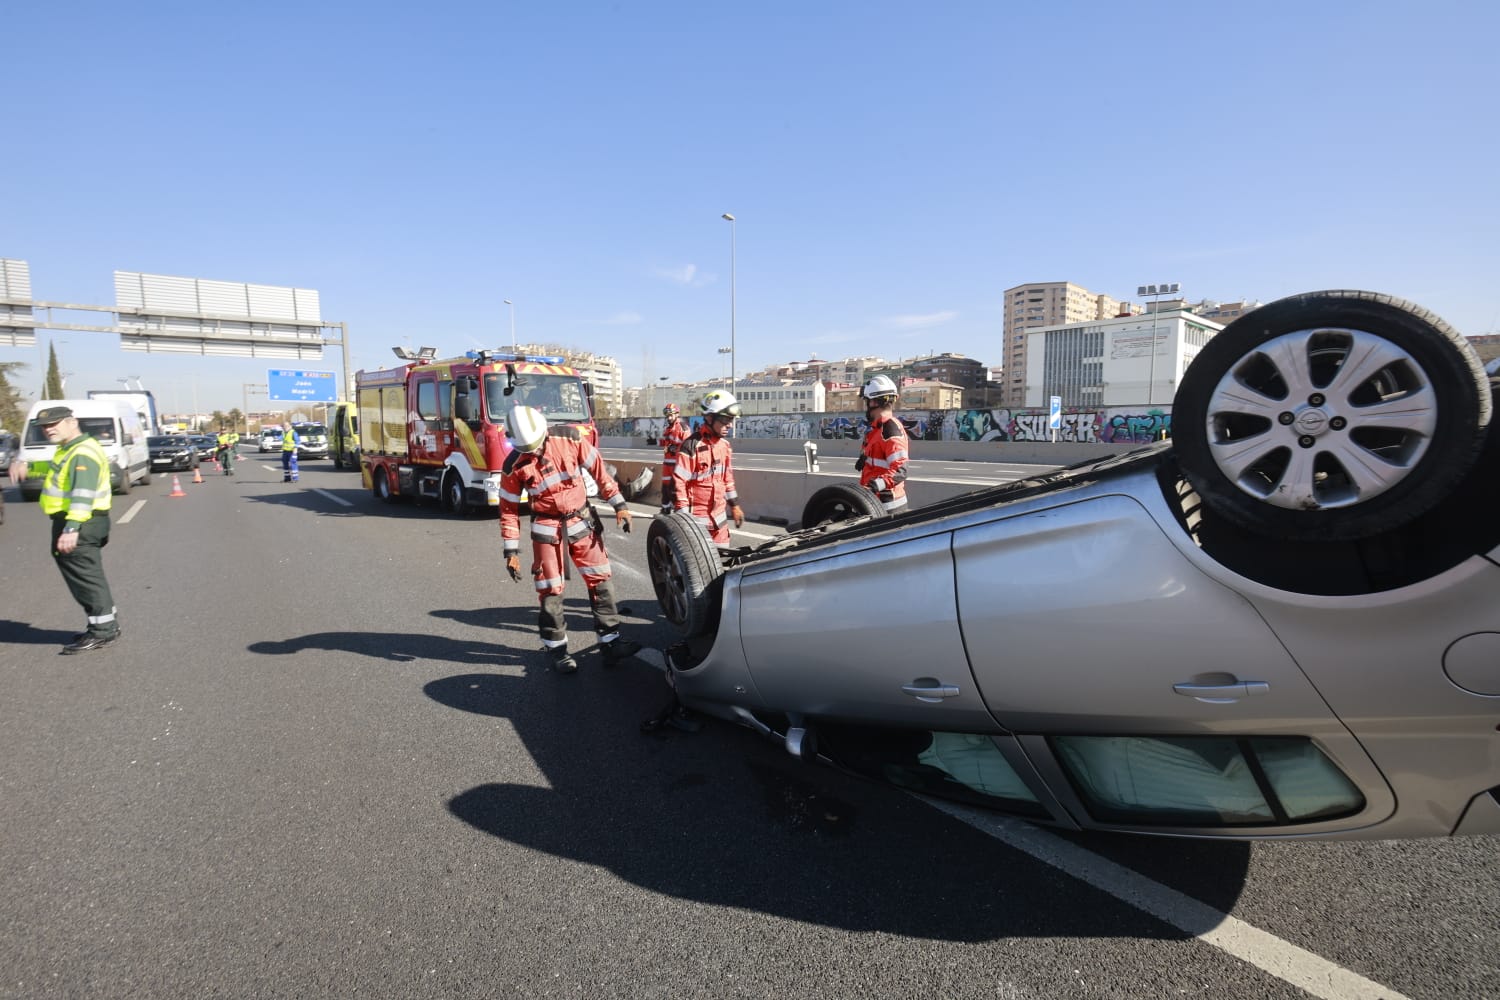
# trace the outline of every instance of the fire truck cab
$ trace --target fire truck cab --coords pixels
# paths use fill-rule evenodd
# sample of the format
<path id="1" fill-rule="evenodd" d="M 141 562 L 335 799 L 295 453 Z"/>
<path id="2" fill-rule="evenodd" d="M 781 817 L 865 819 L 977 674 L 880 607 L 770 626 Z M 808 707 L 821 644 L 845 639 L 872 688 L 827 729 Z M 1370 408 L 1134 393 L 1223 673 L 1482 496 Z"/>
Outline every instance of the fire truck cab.
<path id="1" fill-rule="evenodd" d="M 460 358 L 436 360 L 433 348 L 423 348 L 415 355 L 405 348 L 393 349 L 408 362 L 400 367 L 356 373 L 356 391 L 361 437 L 360 465 L 364 486 L 389 503 L 406 497 L 439 500 L 447 510 L 462 514 L 482 506 L 498 506 L 498 485 L 505 455 L 511 449 L 505 437 L 505 416 L 512 405 L 527 405 L 543 411 L 554 430 L 570 427 L 583 439 L 597 445 L 591 385 L 560 357 L 517 354 L 488 350 L 471 352 Z"/>

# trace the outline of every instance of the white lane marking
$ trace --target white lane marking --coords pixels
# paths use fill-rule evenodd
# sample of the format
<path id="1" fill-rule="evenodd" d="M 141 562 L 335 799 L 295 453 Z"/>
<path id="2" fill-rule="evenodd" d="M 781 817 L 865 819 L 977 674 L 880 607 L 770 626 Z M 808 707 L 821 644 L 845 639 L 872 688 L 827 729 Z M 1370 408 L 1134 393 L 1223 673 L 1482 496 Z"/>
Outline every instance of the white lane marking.
<path id="1" fill-rule="evenodd" d="M 135 501 L 124 515 L 119 518 L 116 522 L 121 524 L 128 523 L 140 510 L 147 502 L 144 498 Z"/>
<path id="2" fill-rule="evenodd" d="M 957 804 L 916 796 L 936 808 L 1057 869 L 1103 891 L 1231 955 L 1324 1000 L 1408 1000 L 1408 997 L 1118 864 L 1021 821 L 980 813 Z"/>
<path id="3" fill-rule="evenodd" d="M 351 502 L 330 493 L 322 489 L 315 488 L 310 491 L 316 493 L 340 505 L 347 507 L 353 506 Z"/>

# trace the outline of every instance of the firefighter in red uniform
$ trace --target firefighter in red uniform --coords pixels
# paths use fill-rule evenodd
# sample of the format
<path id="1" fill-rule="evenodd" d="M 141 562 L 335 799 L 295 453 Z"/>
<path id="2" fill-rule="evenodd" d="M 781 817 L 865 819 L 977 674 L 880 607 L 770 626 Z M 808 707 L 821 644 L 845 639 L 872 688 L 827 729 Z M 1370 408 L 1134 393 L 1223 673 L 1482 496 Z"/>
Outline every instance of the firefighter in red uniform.
<path id="1" fill-rule="evenodd" d="M 728 521 L 732 518 L 736 527 L 743 526 L 744 514 L 739 504 L 732 468 L 732 451 L 725 433 L 742 411 L 740 405 L 732 394 L 724 390 L 713 390 L 700 401 L 703 424 L 685 439 L 680 449 L 674 473 L 674 506 L 676 510 L 686 510 L 709 531 L 712 541 L 717 545 L 727 545 L 729 541 Z"/>
<path id="2" fill-rule="evenodd" d="M 561 673 L 576 672 L 577 664 L 570 654 L 563 607 L 564 559 L 571 557 L 585 582 L 605 663 L 611 666 L 639 651 L 640 644 L 621 637 L 602 525 L 590 505 L 583 472 L 587 472 L 599 486 L 600 496 L 612 505 L 618 525 L 628 533 L 631 513 L 595 446 L 571 437 L 549 435 L 546 418 L 535 407 L 513 406 L 506 422 L 514 449 L 505 460 L 500 488 L 500 522 L 506 568 L 513 580 L 520 582 L 520 500 L 524 492 L 530 501 L 534 584 L 540 598 L 539 627 L 542 643 L 552 657 L 554 668 Z"/>
<path id="3" fill-rule="evenodd" d="M 861 473 L 861 485 L 874 493 L 887 512 L 895 514 L 907 506 L 905 484 L 909 448 L 907 434 L 900 420 L 893 413 L 897 400 L 897 388 L 889 376 L 875 375 L 861 391 L 866 401 L 868 428 L 855 469 Z"/>
<path id="4" fill-rule="evenodd" d="M 681 446 L 689 433 L 687 424 L 680 419 L 680 407 L 675 403 L 667 403 L 663 411 L 666 422 L 659 439 L 664 451 L 660 476 L 662 495 L 661 512 L 668 515 L 674 508 L 675 483 L 674 473 Z"/>

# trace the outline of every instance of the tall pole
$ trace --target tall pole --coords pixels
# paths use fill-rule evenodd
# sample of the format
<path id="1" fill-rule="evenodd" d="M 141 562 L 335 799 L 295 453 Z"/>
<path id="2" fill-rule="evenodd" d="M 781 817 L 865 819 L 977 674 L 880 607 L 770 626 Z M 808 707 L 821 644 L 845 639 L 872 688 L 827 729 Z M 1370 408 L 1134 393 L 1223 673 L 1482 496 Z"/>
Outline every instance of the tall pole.
<path id="1" fill-rule="evenodd" d="M 733 392 L 737 375 L 735 352 L 736 287 L 736 237 L 735 216 L 729 213 L 724 213 L 721 217 L 731 223 L 731 333 L 730 356 L 730 392 Z"/>
<path id="2" fill-rule="evenodd" d="M 514 305 L 513 301 L 505 298 L 504 303 L 509 306 L 512 347 L 512 353 L 518 353 L 518 348 L 516 340 L 515 315 Z"/>

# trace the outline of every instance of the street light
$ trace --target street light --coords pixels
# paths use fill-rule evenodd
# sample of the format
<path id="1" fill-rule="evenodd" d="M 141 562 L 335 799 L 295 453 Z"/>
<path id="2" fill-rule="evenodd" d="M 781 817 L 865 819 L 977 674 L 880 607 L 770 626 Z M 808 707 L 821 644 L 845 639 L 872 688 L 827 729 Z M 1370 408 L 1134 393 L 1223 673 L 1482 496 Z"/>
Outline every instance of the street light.
<path id="1" fill-rule="evenodd" d="M 719 355 L 730 355 L 731 374 L 726 382 L 727 387 L 732 394 L 733 388 L 733 377 L 732 373 L 733 361 L 733 346 L 721 347 L 716 350 Z"/>
<path id="2" fill-rule="evenodd" d="M 1176 282 L 1138 286 L 1138 297 L 1155 299 L 1152 311 L 1152 328 L 1147 407 L 1154 404 L 1155 365 L 1157 349 L 1157 321 L 1161 296 L 1179 294 L 1180 285 Z"/>
<path id="3" fill-rule="evenodd" d="M 504 303 L 510 307 L 510 319 L 512 346 L 512 353 L 518 353 L 516 338 L 514 303 L 509 299 L 503 299 Z"/>
<path id="4" fill-rule="evenodd" d="M 725 213 L 720 217 L 729 222 L 731 230 L 731 342 L 729 350 L 730 358 L 730 375 L 729 392 L 733 392 L 737 371 L 734 352 L 735 344 L 735 303 L 736 289 L 735 285 L 736 273 L 736 237 L 735 216 L 729 213 Z"/>
<path id="5" fill-rule="evenodd" d="M 662 376 L 657 379 L 659 384 L 656 388 L 663 393 L 666 387 L 665 383 L 670 380 L 670 376 Z M 659 403 L 657 399 L 653 396 L 652 405 L 654 410 L 653 415 L 663 409 L 665 403 Z M 666 399 L 663 395 L 662 400 Z"/>

